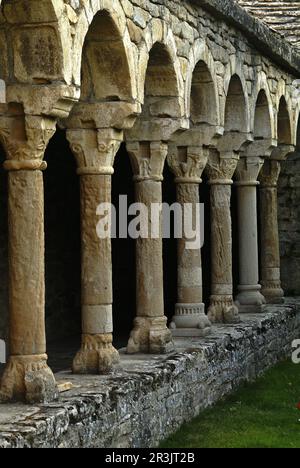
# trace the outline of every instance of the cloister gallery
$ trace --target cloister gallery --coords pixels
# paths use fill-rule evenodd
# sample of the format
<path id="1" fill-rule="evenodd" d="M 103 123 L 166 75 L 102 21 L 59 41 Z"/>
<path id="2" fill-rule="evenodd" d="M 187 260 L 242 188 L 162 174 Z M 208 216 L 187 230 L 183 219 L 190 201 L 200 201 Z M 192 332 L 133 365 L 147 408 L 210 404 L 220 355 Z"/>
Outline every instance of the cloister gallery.
<path id="1" fill-rule="evenodd" d="M 270 323 L 257 336 L 274 327 L 279 334 L 275 345 L 288 353 L 288 339 L 300 329 L 296 300 L 284 300 L 284 292 L 296 296 L 300 293 L 299 161 L 300 55 L 296 47 L 232 1 L 193 0 L 2 0 L 0 16 L 0 132 L 2 169 L 0 176 L 0 307 L 0 337 L 8 340 L 8 359 L 2 375 L 0 395 L 3 402 L 50 403 L 58 398 L 59 386 L 47 361 L 46 334 L 50 349 L 63 347 L 82 336 L 71 368 L 80 386 L 88 374 L 111 379 L 121 371 L 120 355 L 154 355 L 162 370 L 184 342 L 186 352 L 196 342 L 201 344 L 219 330 L 240 330 L 246 320 L 266 320 Z M 96 213 L 99 203 L 116 203 L 120 195 L 127 195 L 130 202 L 143 202 L 149 209 L 152 203 L 205 203 L 205 242 L 201 249 L 186 249 L 184 239 L 99 239 L 96 230 L 98 219 Z"/>

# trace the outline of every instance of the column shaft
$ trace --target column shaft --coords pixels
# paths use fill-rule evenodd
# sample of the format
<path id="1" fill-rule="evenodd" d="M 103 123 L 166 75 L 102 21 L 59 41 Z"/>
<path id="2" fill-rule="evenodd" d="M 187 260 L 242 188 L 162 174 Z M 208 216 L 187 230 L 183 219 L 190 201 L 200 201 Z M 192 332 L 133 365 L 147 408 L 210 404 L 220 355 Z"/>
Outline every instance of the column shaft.
<path id="1" fill-rule="evenodd" d="M 261 312 L 266 299 L 261 294 L 261 286 L 259 283 L 258 242 L 257 203 L 257 187 L 259 183 L 257 179 L 262 166 L 263 158 L 254 157 L 252 158 L 242 157 L 239 163 L 237 172 L 238 210 L 239 240 L 239 281 L 237 301 L 240 312 Z"/>
<path id="2" fill-rule="evenodd" d="M 136 244 L 136 254 L 137 286 L 137 317 L 160 317 L 164 316 L 163 277 L 162 239 L 162 238 L 155 239 L 149 238 L 138 238 Z M 136 202 L 141 203 L 148 207 L 150 212 L 152 203 L 161 203 L 162 197 L 162 191 L 161 182 L 150 180 L 143 180 L 135 183 Z M 151 229 L 151 225 L 149 222 L 149 229 Z"/>
<path id="3" fill-rule="evenodd" d="M 208 316 L 214 322 L 235 322 L 239 321 L 238 312 L 233 302 L 233 287 L 232 264 L 232 229 L 230 204 L 231 200 L 231 184 L 224 182 L 224 184 L 216 183 L 211 183 L 211 247 L 212 269 L 212 290 L 211 303 Z"/>
<path id="4" fill-rule="evenodd" d="M 112 269 L 111 238 L 99 238 L 97 234 L 97 226 L 98 218 L 96 214 L 98 205 L 102 203 L 111 203 L 111 175 L 85 174 L 80 176 L 81 198 L 81 233 L 82 251 L 81 272 L 82 294 L 82 347 L 73 362 L 73 372 L 78 373 L 107 373 L 119 359 L 117 351 L 112 347 L 112 334 L 113 330 L 112 313 L 113 294 L 112 289 Z"/>
<path id="5" fill-rule="evenodd" d="M 238 194 L 238 209 L 239 231 L 239 266 L 240 284 L 241 286 L 254 285 L 258 284 L 259 279 L 258 258 L 257 220 L 257 206 L 256 185 L 254 186 L 238 186 L 237 190 Z"/>
<path id="6" fill-rule="evenodd" d="M 111 232 L 99 233 L 97 228 L 101 215 L 110 215 L 105 211 L 111 203 L 111 181 L 114 159 L 119 148 L 122 136 L 109 129 L 69 129 L 67 135 L 78 164 L 78 173 L 80 177 L 81 213 L 81 266 L 82 340 L 81 348 L 75 357 L 73 363 L 73 372 L 79 374 L 107 374 L 119 360 L 119 354 L 113 346 L 113 315 L 112 311 L 113 297 Z M 104 208 L 105 213 L 97 214 L 100 205 Z"/>
<path id="7" fill-rule="evenodd" d="M 262 292 L 268 303 L 284 303 L 284 293 L 281 287 L 280 272 L 280 255 L 279 240 L 278 217 L 277 183 L 280 172 L 280 162 L 275 160 L 270 161 L 266 161 L 261 173 L 260 200 L 261 244 L 261 276 Z"/>
<path id="8" fill-rule="evenodd" d="M 57 390 L 54 377 L 47 364 L 45 329 L 45 282 L 44 251 L 44 207 L 43 178 L 41 170 L 10 171 L 8 178 L 9 267 L 9 299 L 10 321 L 10 357 L 1 382 L 1 398 L 5 400 L 25 400 L 29 402 L 42 402 L 49 401 L 57 397 Z"/>
<path id="9" fill-rule="evenodd" d="M 201 249 L 186 249 L 186 243 L 187 239 L 184 236 L 183 238 L 178 239 L 178 302 L 181 304 L 186 304 L 191 303 L 198 304 L 202 303 L 203 296 L 202 291 L 202 272 Z M 176 187 L 177 193 L 177 201 L 182 207 L 184 209 L 185 204 L 190 204 L 193 208 L 193 225 L 196 226 L 196 215 L 195 211 L 199 207 L 196 205 L 200 203 L 199 194 L 199 184 L 187 184 L 177 183 Z"/>
<path id="10" fill-rule="evenodd" d="M 171 325 L 173 336 L 205 336 L 210 333 L 211 325 L 205 313 L 205 306 L 203 302 L 202 277 L 201 246 L 189 249 L 187 247 L 187 242 L 191 240 L 184 236 L 177 241 L 178 277 L 178 302 L 175 307 L 175 313 Z M 197 225 L 197 218 L 200 214 L 199 183 L 194 183 L 182 182 L 179 180 L 176 185 L 177 193 L 177 202 L 182 206 L 182 225 L 184 228 L 184 211 L 189 205 L 192 209 L 193 223 L 193 230 Z M 200 236 L 200 231 L 197 235 Z"/>
<path id="11" fill-rule="evenodd" d="M 158 236 L 153 236 L 151 213 L 153 205 L 162 204 L 162 172 L 168 147 L 160 142 L 146 143 L 134 142 L 127 145 L 135 175 L 135 185 L 136 201 L 146 207 L 149 215 L 148 222 L 148 235 L 137 239 L 136 244 L 136 270 L 137 292 L 136 302 L 137 310 L 137 316 L 134 322 L 134 326 L 129 339 L 127 349 L 127 353 L 147 353 L 160 354 L 170 352 L 173 348 L 172 335 L 167 326 L 167 319 L 164 314 L 163 264 L 162 227 L 162 216 L 157 220 L 159 225 L 154 230 Z"/>
<path id="12" fill-rule="evenodd" d="M 10 316 L 10 349 L 12 356 L 25 355 L 44 354 L 46 350 L 45 323 L 45 313 L 44 308 L 45 304 L 44 229 L 44 207 L 43 176 L 41 171 L 18 171 L 8 173 L 8 214 L 9 236 L 9 294 Z"/>
<path id="13" fill-rule="evenodd" d="M 97 234 L 97 226 L 98 218 L 96 214 L 99 203 L 110 203 L 111 195 L 111 176 L 105 175 L 80 175 L 81 215 L 82 269 L 81 273 L 82 283 L 82 329 L 84 334 L 112 333 L 112 274 L 111 251 L 111 242 L 110 238 L 100 239 Z"/>

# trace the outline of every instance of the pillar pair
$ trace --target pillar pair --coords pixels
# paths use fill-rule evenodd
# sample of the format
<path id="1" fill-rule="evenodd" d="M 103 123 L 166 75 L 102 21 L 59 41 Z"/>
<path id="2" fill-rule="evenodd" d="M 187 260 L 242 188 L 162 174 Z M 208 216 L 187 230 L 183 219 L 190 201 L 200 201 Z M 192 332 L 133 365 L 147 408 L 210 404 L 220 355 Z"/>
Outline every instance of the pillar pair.
<path id="1" fill-rule="evenodd" d="M 113 301 L 111 247 L 110 233 L 104 238 L 99 238 L 97 227 L 99 219 L 96 215 L 99 204 L 111 204 L 111 181 L 114 159 L 123 137 L 122 132 L 111 130 L 77 130 L 71 129 L 66 133 L 71 144 L 71 148 L 76 157 L 81 183 L 81 226 L 82 248 L 82 345 L 73 362 L 73 370 L 77 373 L 106 373 L 118 362 L 119 356 L 112 344 L 112 305 Z M 137 313 L 127 350 L 130 353 L 144 352 L 149 353 L 163 353 L 172 350 L 172 338 L 167 326 L 167 320 L 164 314 L 161 220 L 159 220 L 159 235 L 156 239 L 150 237 L 137 239 L 136 244 Z M 146 143 L 128 143 L 128 149 L 133 168 L 137 203 L 142 203 L 150 212 L 152 203 L 161 203 L 161 191 L 162 171 L 167 153 L 167 145 L 160 142 Z M 151 231 L 151 219 L 149 219 L 149 234 Z"/>
<path id="2" fill-rule="evenodd" d="M 263 158 L 240 157 L 237 151 L 219 153 L 213 150 L 210 155 L 207 171 L 211 190 L 211 245 L 212 267 L 212 293 L 208 316 L 212 322 L 234 323 L 239 321 L 239 312 L 247 312 L 260 311 L 265 300 L 260 291 L 259 278 L 258 246 L 257 209 L 257 179 L 263 163 Z M 235 302 L 233 298 L 232 232 L 231 209 L 231 202 L 233 179 L 234 174 L 236 178 L 238 209 L 239 261 L 239 292 Z"/>
<path id="3" fill-rule="evenodd" d="M 261 277 L 262 291 L 267 303 L 275 304 L 284 302 L 284 293 L 281 286 L 280 271 L 280 251 L 279 244 L 278 211 L 277 186 L 281 168 L 281 162 L 286 158 L 288 154 L 294 152 L 294 146 L 280 144 L 272 153 L 271 158 L 265 161 L 259 176 L 260 186 L 260 215 L 261 249 Z"/>

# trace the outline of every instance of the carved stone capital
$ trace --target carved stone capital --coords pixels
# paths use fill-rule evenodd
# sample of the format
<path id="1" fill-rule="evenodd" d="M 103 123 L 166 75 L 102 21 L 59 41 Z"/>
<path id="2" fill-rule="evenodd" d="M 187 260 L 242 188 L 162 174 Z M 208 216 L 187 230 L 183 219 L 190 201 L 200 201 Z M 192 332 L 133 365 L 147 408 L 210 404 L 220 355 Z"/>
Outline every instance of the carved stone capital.
<path id="1" fill-rule="evenodd" d="M 201 177 L 208 160 L 208 154 L 209 152 L 207 148 L 190 146 L 186 147 L 179 147 L 175 145 L 170 145 L 169 149 L 168 158 L 167 158 L 169 167 L 176 177 L 175 183 L 192 183 L 199 184 L 202 182 Z"/>
<path id="2" fill-rule="evenodd" d="M 127 150 L 130 157 L 135 178 L 136 181 L 148 180 L 161 181 L 163 180 L 163 171 L 165 162 L 168 152 L 168 145 L 160 141 L 158 142 L 131 142 L 127 143 Z"/>
<path id="3" fill-rule="evenodd" d="M 113 166 L 115 157 L 122 141 L 122 132 L 118 132 L 113 130 L 108 131 L 107 129 L 76 129 L 76 130 L 67 130 L 67 138 L 70 143 L 71 149 L 76 159 L 78 167 L 77 171 L 79 175 L 92 174 L 112 175 L 114 172 Z"/>
<path id="4" fill-rule="evenodd" d="M 24 170 L 42 170 L 46 169 L 47 165 L 43 160 L 44 154 L 49 141 L 55 132 L 56 126 L 56 121 L 50 118 L 38 116 L 25 115 L 20 112 L 13 114 L 0 116 L 0 140 L 7 155 L 7 160 L 4 164 L 4 168 L 11 171 Z"/>
<path id="5" fill-rule="evenodd" d="M 241 186 L 255 186 L 260 184 L 257 180 L 259 174 L 263 166 L 264 161 L 263 158 L 255 157 L 243 157 L 239 160 L 235 174 L 236 176 L 236 185 Z"/>
<path id="6" fill-rule="evenodd" d="M 278 181 L 281 169 L 281 166 L 280 161 L 274 160 L 270 159 L 272 160 L 265 160 L 264 164 L 261 171 L 259 175 L 259 179 L 261 187 L 262 188 L 276 188 L 277 186 Z"/>
<path id="7" fill-rule="evenodd" d="M 209 183 L 212 185 L 232 185 L 232 178 L 236 169 L 239 159 L 238 154 L 234 152 L 222 153 L 217 153 L 219 151 L 211 150 L 209 154 L 208 162 L 206 168 L 206 172 L 209 178 Z"/>

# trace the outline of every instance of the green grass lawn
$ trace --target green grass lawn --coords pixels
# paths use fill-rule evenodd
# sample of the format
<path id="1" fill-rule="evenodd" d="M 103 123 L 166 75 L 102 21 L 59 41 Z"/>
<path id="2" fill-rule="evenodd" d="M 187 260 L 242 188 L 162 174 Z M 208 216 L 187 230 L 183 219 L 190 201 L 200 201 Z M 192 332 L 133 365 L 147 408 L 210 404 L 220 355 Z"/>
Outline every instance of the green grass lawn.
<path id="1" fill-rule="evenodd" d="M 219 403 L 211 409 L 205 411 L 197 418 L 190 423 L 185 425 L 176 433 L 162 444 L 161 448 L 300 448 L 300 412 L 296 407 L 300 399 L 300 367 L 289 362 L 280 364 L 255 383 L 243 386 L 238 392 Z"/>

